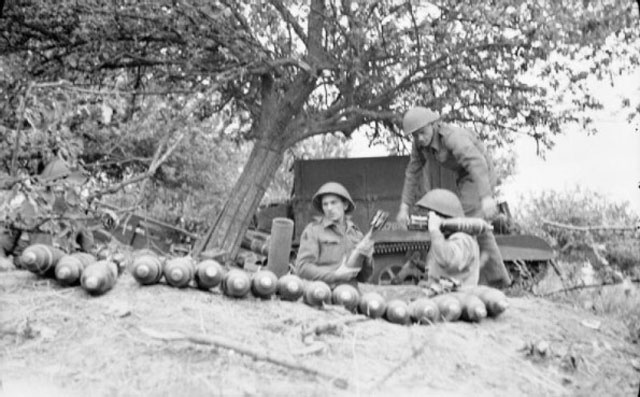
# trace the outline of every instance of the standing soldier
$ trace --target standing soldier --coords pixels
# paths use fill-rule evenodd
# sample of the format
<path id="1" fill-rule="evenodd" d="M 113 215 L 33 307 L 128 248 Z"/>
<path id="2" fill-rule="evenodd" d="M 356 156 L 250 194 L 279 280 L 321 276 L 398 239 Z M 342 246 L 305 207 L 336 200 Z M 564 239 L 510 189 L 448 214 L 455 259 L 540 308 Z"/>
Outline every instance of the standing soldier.
<path id="1" fill-rule="evenodd" d="M 436 161 L 442 166 L 456 173 L 457 192 L 466 216 L 492 219 L 497 213 L 496 203 L 492 195 L 493 175 L 484 145 L 477 138 L 474 133 L 466 129 L 443 123 L 439 114 L 423 107 L 413 107 L 406 112 L 403 119 L 403 129 L 405 134 L 413 138 L 412 151 L 406 171 L 401 203 L 397 217 L 399 224 L 406 225 L 409 221 L 409 210 L 423 190 L 422 182 L 424 177 L 423 172 L 429 167 L 429 161 Z M 506 287 L 511 284 L 511 279 L 506 269 L 494 236 L 490 230 L 477 236 L 480 252 L 480 283 Z"/>
<path id="2" fill-rule="evenodd" d="M 332 285 L 347 283 L 355 284 L 356 280 L 363 282 L 368 279 L 372 272 L 373 241 L 369 238 L 363 239 L 363 235 L 347 215 L 355 209 L 355 204 L 345 187 L 335 182 L 329 182 L 320 187 L 312 201 L 313 205 L 323 216 L 310 223 L 302 232 L 296 263 L 297 274 L 302 278 L 310 280 L 320 280 Z"/>

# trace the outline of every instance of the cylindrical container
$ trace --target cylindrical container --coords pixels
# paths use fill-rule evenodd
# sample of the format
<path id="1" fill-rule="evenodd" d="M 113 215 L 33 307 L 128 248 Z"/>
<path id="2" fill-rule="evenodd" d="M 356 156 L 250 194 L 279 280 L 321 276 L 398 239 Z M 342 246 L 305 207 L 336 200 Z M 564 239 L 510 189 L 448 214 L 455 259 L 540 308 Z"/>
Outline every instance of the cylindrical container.
<path id="1" fill-rule="evenodd" d="M 383 316 L 386 310 L 386 302 L 383 296 L 375 292 L 369 292 L 362 295 L 359 302 L 358 308 L 360 313 L 372 318 L 379 318 Z"/>
<path id="2" fill-rule="evenodd" d="M 332 296 L 330 287 L 324 282 L 320 281 L 313 281 L 306 284 L 304 289 L 303 300 L 307 305 L 315 307 L 321 307 L 325 304 L 331 304 L 331 296 Z"/>
<path id="3" fill-rule="evenodd" d="M 118 270 L 117 266 L 114 262 L 106 260 L 101 260 L 91 264 L 85 268 L 81 276 L 81 286 L 88 292 L 93 295 L 97 295 L 105 293 L 115 285 L 118 275 Z"/>
<path id="4" fill-rule="evenodd" d="M 291 219 L 285 218 L 273 218 L 269 246 L 267 269 L 273 272 L 278 278 L 289 272 L 289 262 L 291 250 L 294 223 Z"/>
<path id="5" fill-rule="evenodd" d="M 253 274 L 252 279 L 252 285 L 251 290 L 254 296 L 263 299 L 269 299 L 275 294 L 277 287 L 277 283 L 278 279 L 274 273 L 268 270 L 260 270 Z"/>
<path id="6" fill-rule="evenodd" d="M 25 249 L 20 257 L 20 262 L 23 267 L 32 272 L 41 275 L 53 276 L 55 273 L 55 266 L 59 259 L 64 256 L 64 252 L 61 250 L 45 244 L 35 244 L 29 246 Z"/>
<path id="7" fill-rule="evenodd" d="M 438 295 L 432 298 L 431 299 L 437 304 L 440 315 L 442 320 L 449 322 L 457 321 L 461 317 L 462 308 L 460 302 L 454 297 L 449 294 L 445 294 L 441 295 Z"/>
<path id="8" fill-rule="evenodd" d="M 188 257 L 178 257 L 167 260 L 164 267 L 163 272 L 165 279 L 169 285 L 179 288 L 187 287 L 193 278 L 195 271 L 195 267 L 192 258 Z"/>
<path id="9" fill-rule="evenodd" d="M 493 230 L 493 226 L 483 219 L 479 218 L 451 218 L 449 219 L 443 219 L 441 226 L 441 230 L 445 231 L 458 232 L 463 232 L 468 234 L 475 235 L 481 234 L 485 232 Z"/>
<path id="10" fill-rule="evenodd" d="M 249 275 L 245 272 L 241 270 L 237 269 L 233 269 L 228 271 L 225 275 L 221 286 L 224 294 L 231 297 L 238 298 L 242 298 L 246 296 L 249 292 L 251 288 L 251 281 Z"/>
<path id="11" fill-rule="evenodd" d="M 485 306 L 483 302 L 476 296 L 468 293 L 460 292 L 456 292 L 451 294 L 457 299 L 459 300 L 462 309 L 461 314 L 461 319 L 465 321 L 472 322 L 479 322 L 483 319 L 487 317 L 487 311 Z"/>
<path id="12" fill-rule="evenodd" d="M 408 324 L 410 321 L 410 316 L 408 306 L 403 300 L 395 299 L 388 302 L 385 313 L 385 317 L 389 322 L 397 324 Z"/>
<path id="13" fill-rule="evenodd" d="M 353 286 L 349 284 L 342 284 L 335 287 L 332 292 L 332 302 L 335 304 L 344 306 L 348 310 L 352 312 L 356 310 L 359 302 L 360 296 L 359 291 Z"/>
<path id="14" fill-rule="evenodd" d="M 473 287 L 465 288 L 464 291 L 472 294 L 478 297 L 485 305 L 489 317 L 496 317 L 503 313 L 509 307 L 508 299 L 502 291 L 488 286 L 475 286 Z"/>
<path id="15" fill-rule="evenodd" d="M 131 263 L 131 273 L 138 283 L 145 285 L 157 284 L 163 276 L 163 264 L 162 259 L 158 257 L 155 253 L 147 250 L 135 253 Z"/>
<path id="16" fill-rule="evenodd" d="M 221 283 L 224 276 L 224 269 L 220 263 L 212 259 L 205 259 L 196 265 L 195 280 L 199 289 L 208 290 L 217 286 Z"/>
<path id="17" fill-rule="evenodd" d="M 292 301 L 296 301 L 302 296 L 304 292 L 304 287 L 303 282 L 298 276 L 291 274 L 282 276 L 278 281 L 277 286 L 277 292 L 281 300 Z"/>
<path id="18" fill-rule="evenodd" d="M 90 254 L 81 252 L 77 252 L 69 255 L 65 255 L 59 259 L 55 266 L 55 277 L 62 285 L 74 285 L 79 283 L 82 272 L 89 264 L 96 262 L 96 258 Z"/>
<path id="19" fill-rule="evenodd" d="M 410 303 L 409 308 L 410 316 L 412 320 L 418 323 L 423 324 L 431 324 L 439 320 L 440 316 L 438 305 L 432 300 L 428 298 L 420 298 Z"/>

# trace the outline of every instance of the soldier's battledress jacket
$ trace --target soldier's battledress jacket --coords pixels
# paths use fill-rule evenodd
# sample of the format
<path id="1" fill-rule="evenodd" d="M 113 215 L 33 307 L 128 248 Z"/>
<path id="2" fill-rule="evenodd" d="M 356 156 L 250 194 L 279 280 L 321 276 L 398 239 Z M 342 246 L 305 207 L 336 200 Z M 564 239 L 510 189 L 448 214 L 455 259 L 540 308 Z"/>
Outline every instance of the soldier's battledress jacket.
<path id="1" fill-rule="evenodd" d="M 479 246 L 475 238 L 468 234 L 460 232 L 453 233 L 446 239 L 440 230 L 430 232 L 431 241 L 431 245 L 426 258 L 426 266 L 428 270 L 429 279 L 437 281 L 440 277 L 445 276 L 454 278 L 460 281 L 462 285 L 474 286 L 478 285 L 479 275 Z"/>
<path id="2" fill-rule="evenodd" d="M 296 261 L 296 272 L 302 278 L 310 280 L 318 280 L 333 284 L 337 283 L 334 273 L 345 257 L 349 256 L 358 242 L 362 240 L 363 235 L 357 227 L 350 219 L 346 218 L 346 232 L 342 233 L 335 223 L 324 217 L 320 217 L 308 224 L 301 235 L 299 248 Z M 372 272 L 372 262 L 370 258 L 364 258 L 362 269 L 357 275 L 355 280 L 363 282 L 369 278 Z"/>
<path id="3" fill-rule="evenodd" d="M 482 144 L 471 130 L 444 124 L 435 131 L 432 141 L 427 147 L 421 147 L 414 139 L 410 160 L 405 172 L 405 182 L 402 194 L 402 202 L 411 206 L 424 194 L 424 184 L 423 168 L 428 168 L 430 161 L 436 161 L 446 168 L 456 172 L 458 191 L 466 216 L 479 216 L 481 198 L 492 196 L 492 185 L 494 181 L 493 169 Z"/>

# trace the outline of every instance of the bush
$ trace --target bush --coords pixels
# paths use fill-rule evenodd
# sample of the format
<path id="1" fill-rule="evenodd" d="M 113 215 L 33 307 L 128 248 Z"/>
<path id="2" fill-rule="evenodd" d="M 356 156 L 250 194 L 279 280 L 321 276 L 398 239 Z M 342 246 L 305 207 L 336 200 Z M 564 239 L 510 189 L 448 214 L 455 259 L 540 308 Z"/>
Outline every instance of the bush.
<path id="1" fill-rule="evenodd" d="M 594 256 L 604 263 L 608 262 L 615 268 L 627 274 L 633 274 L 637 271 L 640 254 L 640 247 L 634 227 L 639 223 L 639 217 L 630 207 L 629 202 L 614 202 L 598 192 L 577 186 L 564 191 L 544 191 L 521 197 L 514 219 L 522 233 L 533 234 L 544 238 L 568 260 L 583 259 L 587 258 L 593 262 Z M 627 231 L 598 230 L 588 231 L 568 229 L 550 226 L 547 221 L 581 227 L 606 226 L 621 226 L 628 227 Z M 597 263 L 591 263 L 597 268 Z"/>

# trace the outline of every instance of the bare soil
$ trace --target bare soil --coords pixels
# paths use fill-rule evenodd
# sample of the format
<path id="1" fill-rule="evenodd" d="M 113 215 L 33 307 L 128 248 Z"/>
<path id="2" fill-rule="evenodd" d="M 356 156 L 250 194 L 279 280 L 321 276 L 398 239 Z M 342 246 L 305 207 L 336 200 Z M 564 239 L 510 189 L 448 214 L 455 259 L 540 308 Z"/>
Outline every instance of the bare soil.
<path id="1" fill-rule="evenodd" d="M 361 395 L 372 396 L 436 395 L 440 396 L 477 395 L 563 396 L 568 395 L 635 396 L 639 390 L 640 374 L 634 367 L 640 359 L 640 346 L 629 341 L 627 329 L 618 321 L 596 316 L 587 311 L 532 297 L 511 298 L 510 307 L 501 317 L 476 324 L 460 323 L 402 326 L 376 319 L 345 325 L 335 332 L 304 339 L 300 335 L 311 325 L 352 315 L 341 308 L 314 309 L 299 302 L 263 301 L 253 298 L 229 299 L 217 291 L 205 292 L 194 289 L 175 289 L 165 285 L 141 287 L 127 274 L 122 275 L 114 289 L 99 297 L 92 297 L 78 287 L 66 288 L 23 271 L 0 272 L 0 375 L 5 396 L 47 395 L 146 396 L 260 396 L 264 395 L 293 396 Z M 229 349 L 183 341 L 163 341 L 149 337 L 149 330 L 161 334 L 175 332 L 222 337 L 255 350 L 292 359 L 347 380 L 346 388 L 328 377 L 317 376 L 249 357 Z M 377 289 L 389 297 L 408 297 L 416 291 L 409 287 L 386 287 L 363 285 L 362 290 Z"/>

